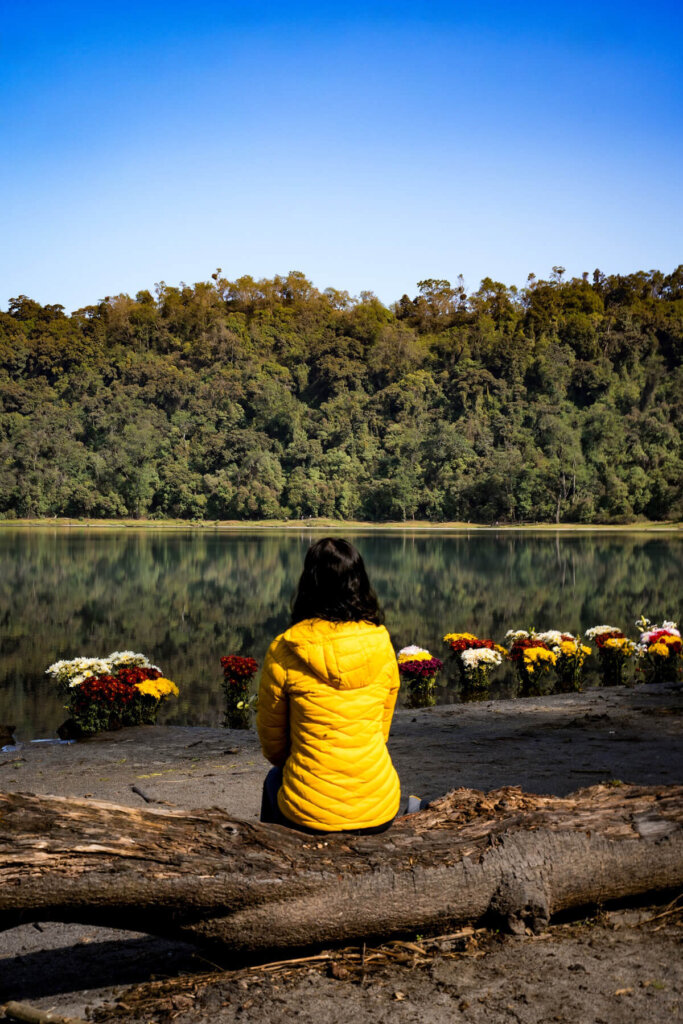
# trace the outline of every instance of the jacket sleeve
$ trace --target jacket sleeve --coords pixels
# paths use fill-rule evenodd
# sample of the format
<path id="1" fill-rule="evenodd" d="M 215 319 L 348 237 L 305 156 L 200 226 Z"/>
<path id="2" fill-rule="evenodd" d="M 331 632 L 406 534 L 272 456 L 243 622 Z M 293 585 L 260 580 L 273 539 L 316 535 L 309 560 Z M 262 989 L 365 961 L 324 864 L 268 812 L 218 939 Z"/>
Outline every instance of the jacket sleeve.
<path id="1" fill-rule="evenodd" d="M 280 767 L 286 762 L 290 747 L 288 698 L 284 686 L 287 672 L 278 661 L 274 652 L 275 645 L 273 643 L 266 654 L 260 680 L 257 715 L 257 729 L 263 754 L 273 765 Z"/>
<path id="2" fill-rule="evenodd" d="M 387 668 L 388 675 L 387 690 L 385 698 L 383 717 L 383 731 L 385 743 L 388 741 L 392 719 L 396 703 L 400 685 L 400 679 L 398 670 L 398 666 L 392 647 L 391 652 L 391 660 Z"/>

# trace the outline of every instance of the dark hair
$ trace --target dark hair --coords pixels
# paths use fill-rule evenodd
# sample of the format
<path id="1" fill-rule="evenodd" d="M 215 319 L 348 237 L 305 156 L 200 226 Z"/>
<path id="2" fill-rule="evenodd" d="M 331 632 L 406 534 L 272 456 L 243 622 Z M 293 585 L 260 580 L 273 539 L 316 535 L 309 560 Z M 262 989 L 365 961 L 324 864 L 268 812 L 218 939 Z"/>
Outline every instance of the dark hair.
<path id="1" fill-rule="evenodd" d="M 303 571 L 291 604 L 291 624 L 310 618 L 318 618 L 336 622 L 357 621 L 366 621 L 379 625 L 384 622 L 384 615 L 379 605 L 377 596 L 370 584 L 362 557 L 353 545 L 342 539 L 324 538 L 311 545 L 306 555 Z"/>

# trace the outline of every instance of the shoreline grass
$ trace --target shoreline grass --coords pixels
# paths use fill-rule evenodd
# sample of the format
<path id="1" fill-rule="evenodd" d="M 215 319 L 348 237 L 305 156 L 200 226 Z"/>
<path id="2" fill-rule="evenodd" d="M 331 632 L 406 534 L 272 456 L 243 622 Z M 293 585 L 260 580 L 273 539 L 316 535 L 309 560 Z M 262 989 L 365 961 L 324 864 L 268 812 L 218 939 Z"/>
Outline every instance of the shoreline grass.
<path id="1" fill-rule="evenodd" d="M 130 529 L 157 531 L 178 530 L 236 532 L 265 531 L 342 531 L 447 533 L 494 532 L 568 532 L 595 533 L 618 532 L 676 533 L 683 531 L 683 523 L 673 521 L 659 522 L 647 521 L 607 524 L 563 523 L 486 524 L 466 522 L 433 522 L 416 520 L 385 522 L 347 521 L 328 518 L 314 518 L 302 520 L 248 520 L 206 521 L 171 519 L 139 519 L 21 518 L 0 520 L 0 529 L 33 528 L 105 530 Z"/>

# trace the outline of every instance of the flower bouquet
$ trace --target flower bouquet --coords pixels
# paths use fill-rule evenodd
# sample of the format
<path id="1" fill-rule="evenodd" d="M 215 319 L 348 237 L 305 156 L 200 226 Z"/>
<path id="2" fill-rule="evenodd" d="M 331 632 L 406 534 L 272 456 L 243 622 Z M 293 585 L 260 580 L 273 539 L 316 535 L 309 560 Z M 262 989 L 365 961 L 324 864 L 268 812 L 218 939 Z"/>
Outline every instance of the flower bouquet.
<path id="1" fill-rule="evenodd" d="M 581 643 L 581 637 L 566 633 L 561 633 L 556 641 L 551 644 L 551 650 L 556 656 L 555 670 L 558 678 L 559 689 L 564 692 L 581 690 L 585 659 L 591 652 L 591 648 Z"/>
<path id="2" fill-rule="evenodd" d="M 397 657 L 399 672 L 408 683 L 408 697 L 406 703 L 406 707 L 415 708 L 433 706 L 436 702 L 435 688 L 437 675 L 443 666 L 442 662 L 428 651 L 417 646 L 411 645 L 400 650 Z"/>
<path id="3" fill-rule="evenodd" d="M 649 681 L 656 683 L 674 679 L 677 673 L 682 672 L 683 650 L 680 633 L 676 622 L 666 621 L 660 626 L 654 625 L 643 616 L 634 623 L 642 630 L 636 650 L 636 654 L 643 667 L 635 671 L 645 671 Z"/>
<path id="4" fill-rule="evenodd" d="M 559 689 L 565 692 L 580 690 L 585 659 L 591 652 L 590 647 L 581 644 L 581 637 L 556 630 L 549 630 L 542 632 L 533 631 L 527 635 L 537 641 L 542 641 L 556 657 L 554 666 L 559 684 Z"/>
<path id="5" fill-rule="evenodd" d="M 150 663 L 146 656 L 130 651 L 117 651 L 105 658 L 79 658 L 54 662 L 46 671 L 66 699 L 65 708 L 70 714 L 70 720 L 61 727 L 59 732 L 71 737 L 83 737 L 129 725 L 155 724 L 161 702 L 170 695 L 177 696 L 179 691 L 174 682 L 162 676 L 161 670 Z"/>
<path id="6" fill-rule="evenodd" d="M 623 632 L 616 628 L 608 625 L 602 625 L 588 629 L 585 634 L 586 638 L 594 642 L 597 648 L 601 671 L 603 678 L 603 685 L 607 686 L 623 684 L 624 668 L 633 657 L 636 651 L 636 644 L 627 638 Z"/>
<path id="7" fill-rule="evenodd" d="M 501 664 L 507 651 L 489 639 L 482 639 L 470 633 L 451 633 L 444 636 L 444 641 L 456 656 L 461 682 L 465 688 L 480 690 L 487 690 L 490 684 L 490 671 Z"/>
<path id="8" fill-rule="evenodd" d="M 258 668 L 258 663 L 254 658 L 235 655 L 229 655 L 220 658 L 223 671 L 223 687 L 226 703 L 224 726 L 228 728 L 245 729 L 250 728 L 251 711 L 257 704 L 257 695 L 249 693 L 251 682 Z"/>
<path id="9" fill-rule="evenodd" d="M 550 643 L 555 636 L 555 631 L 544 633 L 537 633 L 533 630 L 511 630 L 506 633 L 505 640 L 510 644 L 508 657 L 515 665 L 522 688 L 522 692 L 528 694 L 545 692 L 550 689 L 546 681 L 551 669 L 556 667 L 557 656 L 550 647 Z"/>

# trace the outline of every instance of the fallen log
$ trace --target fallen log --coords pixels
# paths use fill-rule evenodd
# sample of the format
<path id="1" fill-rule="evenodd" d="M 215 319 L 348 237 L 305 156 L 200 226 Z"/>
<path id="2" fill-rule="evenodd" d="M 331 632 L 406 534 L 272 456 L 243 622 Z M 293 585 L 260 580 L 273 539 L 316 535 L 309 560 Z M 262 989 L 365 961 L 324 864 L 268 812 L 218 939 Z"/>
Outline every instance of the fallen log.
<path id="1" fill-rule="evenodd" d="M 26 922 L 53 920 L 89 923 L 225 945 L 240 953 L 382 938 L 408 933 L 448 930 L 467 922 L 493 920 L 515 931 L 544 928 L 553 913 L 643 894 L 670 891 L 683 886 L 683 786 L 653 787 L 600 785 L 561 798 L 532 795 L 511 787 L 485 793 L 460 788 L 437 800 L 425 811 L 400 819 L 383 835 L 310 837 L 276 826 L 238 820 L 217 809 L 190 811 L 135 809 L 101 802 L 20 794 L 0 794 L 0 929 Z"/>

